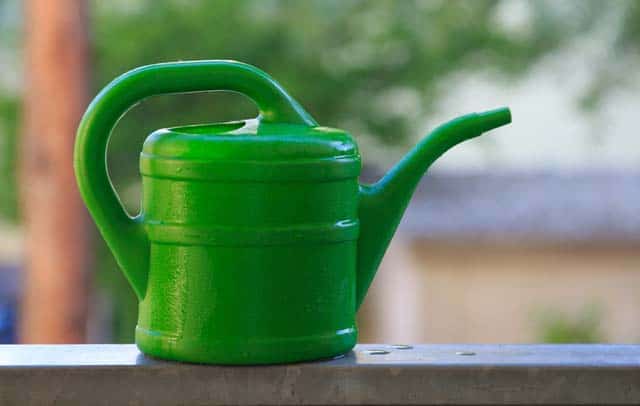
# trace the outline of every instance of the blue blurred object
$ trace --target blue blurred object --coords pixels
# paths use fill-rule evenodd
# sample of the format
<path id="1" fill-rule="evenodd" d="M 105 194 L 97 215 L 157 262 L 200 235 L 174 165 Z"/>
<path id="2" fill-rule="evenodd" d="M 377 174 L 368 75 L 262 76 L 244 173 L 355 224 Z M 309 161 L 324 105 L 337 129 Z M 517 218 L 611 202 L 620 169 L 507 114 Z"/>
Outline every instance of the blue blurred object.
<path id="1" fill-rule="evenodd" d="M 17 303 L 19 283 L 18 284 L 19 267 L 15 265 L 0 264 L 0 344 L 11 344 L 16 342 L 17 330 L 16 326 L 17 322 Z"/>
<path id="2" fill-rule="evenodd" d="M 11 344 L 16 342 L 16 304 L 15 300 L 5 300 L 0 303 L 0 344 Z"/>

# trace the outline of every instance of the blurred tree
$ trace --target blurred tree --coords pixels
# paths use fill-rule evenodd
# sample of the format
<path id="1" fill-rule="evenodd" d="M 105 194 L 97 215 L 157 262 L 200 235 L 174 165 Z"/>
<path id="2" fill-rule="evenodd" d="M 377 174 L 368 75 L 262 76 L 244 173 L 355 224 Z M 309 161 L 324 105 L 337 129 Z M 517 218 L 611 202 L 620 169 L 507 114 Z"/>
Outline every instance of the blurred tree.
<path id="1" fill-rule="evenodd" d="M 634 1 L 604 2 L 593 0 L 567 2 L 495 0 L 410 1 L 320 0 L 297 2 L 282 0 L 122 0 L 106 1 L 91 0 L 90 5 L 94 71 L 90 92 L 94 94 L 116 76 L 136 66 L 168 60 L 226 58 L 241 60 L 258 66 L 270 73 L 324 125 L 343 127 L 358 136 L 373 136 L 382 144 L 400 143 L 405 135 L 416 132 L 417 118 L 430 113 L 445 90 L 441 85 L 448 76 L 470 71 L 494 72 L 502 80 L 518 78 L 539 59 L 597 26 L 604 16 L 619 15 L 613 52 L 626 53 L 634 51 L 639 37 L 640 6 Z M 111 175 L 131 210 L 136 210 L 137 156 L 144 137 L 156 128 L 180 124 L 228 120 L 254 115 L 252 103 L 236 95 L 220 94 L 158 96 L 133 109 L 118 125 L 110 146 L 109 157 Z M 0 164 L 11 169 L 15 135 L 16 95 L 3 95 L 0 74 L 0 126 L 0 136 L 5 146 Z M 101 286 L 108 286 L 126 312 L 135 307 L 133 298 L 111 261 L 102 261 Z M 0 215 L 14 217 L 15 205 L 11 170 L 0 174 L 0 183 L 10 186 L 0 198 Z M 16 0 L 0 0 L 0 38 L 13 28 L 1 24 L 15 9 Z M 598 75 L 585 105 L 591 103 L 615 81 L 601 81 L 606 75 Z M 118 340 L 128 340 L 133 329 L 127 326 Z"/>

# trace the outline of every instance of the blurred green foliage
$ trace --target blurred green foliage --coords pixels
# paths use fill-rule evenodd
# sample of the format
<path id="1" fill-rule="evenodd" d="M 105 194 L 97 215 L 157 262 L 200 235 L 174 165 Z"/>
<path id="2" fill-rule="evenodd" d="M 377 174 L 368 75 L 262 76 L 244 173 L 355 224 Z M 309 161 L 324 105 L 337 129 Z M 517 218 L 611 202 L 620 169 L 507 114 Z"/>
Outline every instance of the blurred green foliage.
<path id="1" fill-rule="evenodd" d="M 19 104 L 17 99 L 13 98 L 2 98 L 0 93 L 0 183 L 2 186 L 0 196 L 0 218 L 16 221 L 18 215 L 17 210 L 17 180 L 15 174 L 17 158 L 17 144 L 18 138 L 16 135 L 18 131 L 19 109 Z"/>
<path id="2" fill-rule="evenodd" d="M 523 22 L 509 23 L 514 2 L 507 0 L 392 1 L 338 0 L 313 0 L 301 2 L 281 0 L 119 0 L 107 1 L 91 0 L 89 24 L 92 50 L 92 96 L 116 76 L 134 67 L 157 62 L 190 59 L 236 59 L 259 66 L 271 74 L 323 125 L 342 127 L 358 136 L 374 136 L 383 144 L 402 143 L 405 135 L 415 132 L 416 118 L 431 112 L 446 89 L 443 83 L 453 75 L 471 71 L 494 74 L 504 81 L 518 78 L 539 59 L 593 28 L 605 11 L 616 10 L 622 17 L 619 23 L 616 52 L 631 52 L 640 36 L 640 9 L 635 1 L 606 2 L 591 0 L 567 2 L 535 1 L 526 3 L 528 18 Z M 134 108 L 118 125 L 109 148 L 109 166 L 115 185 L 122 191 L 129 208 L 135 210 L 138 152 L 146 135 L 157 128 L 175 125 L 236 119 L 253 115 L 256 108 L 247 100 L 234 94 L 200 94 L 155 97 Z M 18 131 L 20 92 L 5 92 L 0 70 L 0 182 L 0 216 L 17 222 L 15 179 L 16 140 Z M 130 341 L 135 317 L 130 315 L 136 301 L 100 242 L 98 282 L 110 291 L 121 310 L 117 311 L 116 341 Z M 19 59 L 19 0 L 0 0 L 0 63 L 7 58 Z M 397 108 L 398 97 L 415 100 L 419 109 Z M 602 86 L 596 81 L 592 91 L 597 95 Z"/>
<path id="3" fill-rule="evenodd" d="M 603 312 L 600 306 L 596 304 L 590 304 L 585 306 L 575 315 L 571 315 L 558 309 L 548 309 L 538 315 L 537 320 L 537 328 L 539 341 L 545 343 L 595 343 L 604 342 L 604 335 L 601 330 L 601 325 L 603 316 Z"/>

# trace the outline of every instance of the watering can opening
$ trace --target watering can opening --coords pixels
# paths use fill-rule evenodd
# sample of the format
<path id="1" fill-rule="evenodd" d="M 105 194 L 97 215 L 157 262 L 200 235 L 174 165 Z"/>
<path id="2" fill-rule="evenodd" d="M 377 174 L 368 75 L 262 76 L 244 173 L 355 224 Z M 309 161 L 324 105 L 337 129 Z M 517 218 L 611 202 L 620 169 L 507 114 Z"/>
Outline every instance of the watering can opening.
<path id="1" fill-rule="evenodd" d="M 240 120 L 242 121 L 237 121 L 214 123 L 190 125 L 169 128 L 170 130 L 176 133 L 187 134 L 227 134 L 233 134 L 234 131 L 244 128 L 247 124 L 247 120 Z"/>

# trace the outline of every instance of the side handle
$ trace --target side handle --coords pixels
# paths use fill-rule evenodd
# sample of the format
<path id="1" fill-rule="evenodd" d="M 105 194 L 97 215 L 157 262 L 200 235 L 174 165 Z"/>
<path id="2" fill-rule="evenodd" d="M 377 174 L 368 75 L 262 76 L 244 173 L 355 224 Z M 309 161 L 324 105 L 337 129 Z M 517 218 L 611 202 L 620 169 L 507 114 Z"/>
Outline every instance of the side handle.
<path id="1" fill-rule="evenodd" d="M 102 90 L 90 104 L 80 123 L 75 144 L 74 157 L 74 166 L 79 189 L 89 211 L 102 235 L 139 299 L 144 298 L 146 289 L 149 264 L 149 243 L 142 222 L 143 213 L 131 217 L 125 210 L 111 183 L 106 166 L 106 151 L 112 129 L 128 109 L 147 97 L 164 94 L 211 91 L 231 91 L 246 95 L 256 103 L 259 111 L 258 120 L 263 123 L 280 123 L 316 126 L 316 122 L 298 103 L 289 96 L 279 84 L 264 72 L 250 65 L 232 61 L 211 60 L 167 63 L 144 66 L 128 72 L 117 78 Z"/>

